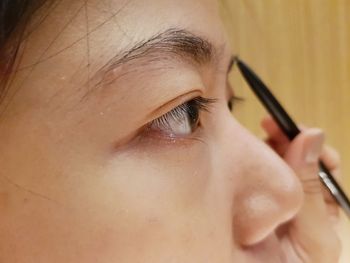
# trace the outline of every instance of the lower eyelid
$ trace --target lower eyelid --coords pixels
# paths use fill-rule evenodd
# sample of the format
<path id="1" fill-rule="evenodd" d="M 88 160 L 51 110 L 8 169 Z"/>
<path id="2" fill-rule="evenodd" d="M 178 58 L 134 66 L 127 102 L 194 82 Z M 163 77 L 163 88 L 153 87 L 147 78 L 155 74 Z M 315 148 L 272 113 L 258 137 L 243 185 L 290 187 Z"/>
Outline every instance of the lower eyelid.
<path id="1" fill-rule="evenodd" d="M 160 130 L 153 130 L 148 127 L 140 134 L 139 141 L 153 141 L 154 143 L 161 144 L 172 144 L 177 143 L 182 144 L 186 144 L 194 140 L 200 140 L 203 134 L 203 129 L 201 125 L 199 125 L 196 130 L 189 135 L 172 135 L 168 133 L 163 132 Z"/>

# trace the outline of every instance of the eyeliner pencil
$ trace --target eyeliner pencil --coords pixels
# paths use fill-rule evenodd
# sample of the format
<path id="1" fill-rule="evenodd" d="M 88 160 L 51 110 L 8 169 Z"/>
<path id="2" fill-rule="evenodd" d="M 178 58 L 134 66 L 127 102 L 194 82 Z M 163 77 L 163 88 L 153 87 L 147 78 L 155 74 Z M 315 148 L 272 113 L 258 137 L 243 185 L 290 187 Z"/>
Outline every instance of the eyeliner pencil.
<path id="1" fill-rule="evenodd" d="M 272 94 L 267 87 L 257 75 L 243 62 L 239 58 L 235 57 L 235 60 L 237 64 L 239 69 L 247 82 L 255 94 L 265 107 L 272 116 L 273 118 L 284 133 L 289 139 L 289 140 L 293 140 L 300 132 L 299 128 Z M 335 200 L 344 211 L 346 215 L 350 218 L 350 203 L 349 199 L 331 173 L 322 161 L 319 161 L 319 165 L 320 169 L 318 174 L 321 180 L 324 185 L 329 191 Z"/>

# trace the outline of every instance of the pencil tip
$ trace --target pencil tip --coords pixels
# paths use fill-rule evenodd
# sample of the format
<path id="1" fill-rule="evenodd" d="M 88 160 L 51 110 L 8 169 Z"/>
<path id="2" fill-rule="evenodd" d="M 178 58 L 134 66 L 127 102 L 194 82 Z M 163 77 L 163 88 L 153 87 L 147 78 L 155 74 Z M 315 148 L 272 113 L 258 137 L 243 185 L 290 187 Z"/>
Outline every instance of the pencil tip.
<path id="1" fill-rule="evenodd" d="M 239 61 L 239 56 L 238 55 L 234 55 L 233 58 L 233 62 L 239 62 L 240 60 Z"/>

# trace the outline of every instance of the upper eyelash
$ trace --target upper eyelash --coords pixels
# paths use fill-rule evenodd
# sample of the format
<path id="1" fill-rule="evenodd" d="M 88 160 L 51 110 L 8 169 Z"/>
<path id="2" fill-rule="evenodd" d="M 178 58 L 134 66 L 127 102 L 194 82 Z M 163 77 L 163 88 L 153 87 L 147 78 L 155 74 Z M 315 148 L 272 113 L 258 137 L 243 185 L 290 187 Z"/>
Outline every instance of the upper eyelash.
<path id="1" fill-rule="evenodd" d="M 244 102 L 245 100 L 245 98 L 243 97 L 238 96 L 234 95 L 234 97 L 233 95 L 231 99 L 236 102 Z"/>
<path id="2" fill-rule="evenodd" d="M 191 102 L 195 103 L 195 106 L 199 107 L 197 108 L 199 109 L 207 112 L 211 112 L 210 111 L 209 109 L 212 104 L 218 101 L 218 100 L 214 98 L 209 98 L 197 97 L 179 106 L 185 105 L 188 106 L 188 103 Z"/>
<path id="3" fill-rule="evenodd" d="M 230 105 L 231 103 L 232 111 L 236 103 L 240 103 L 245 101 L 245 98 L 243 97 L 241 97 L 234 95 L 231 97 L 230 96 L 229 103 Z"/>
<path id="4" fill-rule="evenodd" d="M 188 114 L 189 110 L 189 103 L 194 103 L 194 105 L 199 111 L 203 111 L 210 112 L 210 105 L 216 102 L 218 100 L 217 99 L 198 97 L 195 98 L 184 103 L 178 106 L 162 116 L 157 119 L 153 121 L 154 124 L 163 126 L 164 127 L 168 127 L 169 125 L 169 118 L 173 118 L 174 120 L 178 120 L 184 116 L 184 114 Z"/>

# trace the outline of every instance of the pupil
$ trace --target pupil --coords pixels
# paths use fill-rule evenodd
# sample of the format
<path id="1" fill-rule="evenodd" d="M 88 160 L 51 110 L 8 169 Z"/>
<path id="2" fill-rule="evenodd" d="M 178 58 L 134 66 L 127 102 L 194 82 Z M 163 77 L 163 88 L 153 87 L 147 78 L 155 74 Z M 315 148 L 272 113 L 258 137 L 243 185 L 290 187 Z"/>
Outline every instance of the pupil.
<path id="1" fill-rule="evenodd" d="M 188 115 L 190 124 L 192 131 L 198 126 L 199 118 L 199 111 L 198 107 L 195 102 L 190 102 L 188 106 Z"/>

